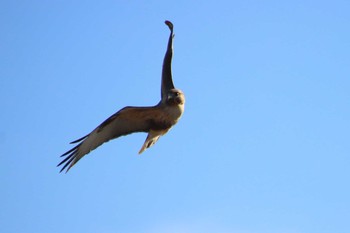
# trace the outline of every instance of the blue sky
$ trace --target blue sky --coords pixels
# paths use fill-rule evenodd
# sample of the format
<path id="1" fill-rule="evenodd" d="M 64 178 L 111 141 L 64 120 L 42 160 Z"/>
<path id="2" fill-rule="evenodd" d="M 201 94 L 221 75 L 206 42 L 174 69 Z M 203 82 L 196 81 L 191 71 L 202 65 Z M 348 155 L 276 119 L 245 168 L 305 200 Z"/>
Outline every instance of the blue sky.
<path id="1" fill-rule="evenodd" d="M 190 233 L 335 233 L 350 232 L 350 189 L 349 185 L 350 173 L 350 91 L 350 2 L 343 1 L 137 1 L 1 1 L 0 6 L 0 74 L 1 122 L 0 137 L 1 161 L 0 178 L 0 232 L 53 233 L 57 232 Z M 70 148 L 69 142 L 87 134 L 105 119 L 124 106 L 147 106 L 156 104 L 160 98 L 160 72 L 169 32 L 163 21 L 171 20 L 175 27 L 173 73 L 175 86 L 184 91 L 187 100 L 185 113 L 179 123 L 153 147 L 139 156 L 138 152 L 147 134 L 135 134 L 109 142 L 86 156 L 68 174 L 59 174 L 55 164 L 60 162 L 59 156 Z"/>

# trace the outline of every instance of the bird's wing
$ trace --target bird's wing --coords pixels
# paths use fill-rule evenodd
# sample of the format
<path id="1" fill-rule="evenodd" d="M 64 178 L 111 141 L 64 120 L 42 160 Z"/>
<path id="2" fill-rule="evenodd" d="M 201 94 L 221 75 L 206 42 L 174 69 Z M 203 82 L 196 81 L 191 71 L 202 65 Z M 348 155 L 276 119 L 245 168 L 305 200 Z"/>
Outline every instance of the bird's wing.
<path id="1" fill-rule="evenodd" d="M 76 143 L 81 142 L 76 146 L 68 151 L 61 156 L 62 157 L 66 156 L 66 158 L 60 163 L 57 166 L 63 165 L 61 172 L 66 168 L 66 172 L 84 156 L 90 152 L 104 143 L 112 139 L 132 133 L 137 132 L 148 132 L 153 123 L 152 119 L 158 115 L 159 108 L 155 107 L 125 107 L 110 117 L 101 124 L 89 134 L 71 143 Z"/>
<path id="2" fill-rule="evenodd" d="M 170 31 L 170 34 L 168 42 L 167 49 L 163 62 L 162 75 L 161 92 L 161 96 L 162 100 L 166 99 L 167 95 L 167 93 L 170 89 L 174 89 L 174 83 L 173 85 L 171 66 L 173 51 L 172 45 L 173 41 L 174 34 L 173 33 L 173 24 L 169 21 L 165 21 L 165 24 L 169 27 Z"/>

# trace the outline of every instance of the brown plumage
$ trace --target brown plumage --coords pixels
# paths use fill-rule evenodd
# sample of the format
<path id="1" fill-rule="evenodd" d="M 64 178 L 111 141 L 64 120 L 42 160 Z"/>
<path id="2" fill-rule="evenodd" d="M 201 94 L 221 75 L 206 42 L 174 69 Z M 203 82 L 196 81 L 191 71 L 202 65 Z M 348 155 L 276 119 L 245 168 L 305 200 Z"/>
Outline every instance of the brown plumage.
<path id="1" fill-rule="evenodd" d="M 172 52 L 173 30 L 173 24 L 169 21 L 165 21 L 165 24 L 170 28 L 170 34 L 167 49 L 163 63 L 161 87 L 161 100 L 157 105 L 150 107 L 126 107 L 120 110 L 107 119 L 91 132 L 87 135 L 70 143 L 80 143 L 60 157 L 66 157 L 57 166 L 64 165 L 60 171 L 61 172 L 66 169 L 66 172 L 80 160 L 84 156 L 104 143 L 110 140 L 136 132 L 145 132 L 149 134 L 139 152 L 140 154 L 146 149 L 155 144 L 159 137 L 167 133 L 172 126 L 175 125 L 180 118 L 184 110 L 185 98 L 183 92 L 175 88 L 172 80 L 171 65 L 173 50 Z"/>

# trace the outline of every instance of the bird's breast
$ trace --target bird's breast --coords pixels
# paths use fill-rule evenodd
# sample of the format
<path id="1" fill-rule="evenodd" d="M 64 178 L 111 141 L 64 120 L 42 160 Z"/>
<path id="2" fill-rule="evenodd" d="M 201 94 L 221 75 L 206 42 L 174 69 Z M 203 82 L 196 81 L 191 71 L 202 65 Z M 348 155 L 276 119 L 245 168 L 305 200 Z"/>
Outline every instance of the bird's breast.
<path id="1" fill-rule="evenodd" d="M 183 105 L 177 105 L 175 106 L 167 106 L 155 116 L 156 117 L 151 120 L 151 129 L 156 130 L 163 130 L 168 129 L 175 125 L 180 118 L 184 110 L 184 109 Z"/>
<path id="2" fill-rule="evenodd" d="M 173 105 L 165 107 L 164 112 L 170 120 L 171 119 L 175 121 L 175 123 L 179 120 L 182 115 L 184 111 L 184 104 L 179 104 L 177 105 Z"/>

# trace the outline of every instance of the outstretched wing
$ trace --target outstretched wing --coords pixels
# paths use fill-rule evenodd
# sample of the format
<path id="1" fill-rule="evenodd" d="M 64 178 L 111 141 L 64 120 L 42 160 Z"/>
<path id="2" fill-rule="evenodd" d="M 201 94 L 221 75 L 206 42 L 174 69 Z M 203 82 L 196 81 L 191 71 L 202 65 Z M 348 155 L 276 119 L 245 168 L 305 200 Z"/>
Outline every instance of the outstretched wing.
<path id="1" fill-rule="evenodd" d="M 148 132 L 153 123 L 154 116 L 158 114 L 158 110 L 157 107 L 125 107 L 110 117 L 101 124 L 89 134 L 71 143 L 80 143 L 76 146 L 62 155 L 61 157 L 67 157 L 61 162 L 57 166 L 63 165 L 61 172 L 66 169 L 66 172 L 80 160 L 84 156 L 104 143 L 108 141 L 131 133 L 138 132 Z"/>
<path id="2" fill-rule="evenodd" d="M 167 98 L 167 94 L 168 90 L 173 89 L 174 89 L 174 85 L 172 79 L 172 75 L 171 66 L 173 51 L 172 44 L 174 35 L 173 32 L 173 24 L 169 21 L 165 21 L 165 24 L 169 27 L 170 31 L 170 34 L 168 42 L 167 49 L 163 62 L 162 74 L 161 93 L 161 97 L 163 101 Z"/>

